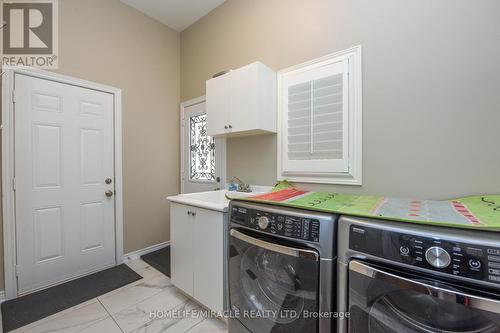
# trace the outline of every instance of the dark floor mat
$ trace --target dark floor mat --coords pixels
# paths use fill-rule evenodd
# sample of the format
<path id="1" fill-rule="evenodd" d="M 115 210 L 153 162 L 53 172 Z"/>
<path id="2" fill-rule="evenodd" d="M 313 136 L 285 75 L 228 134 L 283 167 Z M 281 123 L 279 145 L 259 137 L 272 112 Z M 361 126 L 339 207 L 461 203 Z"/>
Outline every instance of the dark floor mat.
<path id="1" fill-rule="evenodd" d="M 141 259 L 167 276 L 170 277 L 170 246 L 161 249 L 147 254 L 142 256 L 141 255 Z"/>
<path id="2" fill-rule="evenodd" d="M 84 302 L 123 286 L 143 278 L 126 265 L 122 264 L 78 279 L 5 302 L 1 304 L 2 320 L 4 333 L 13 330 L 46 317 Z"/>

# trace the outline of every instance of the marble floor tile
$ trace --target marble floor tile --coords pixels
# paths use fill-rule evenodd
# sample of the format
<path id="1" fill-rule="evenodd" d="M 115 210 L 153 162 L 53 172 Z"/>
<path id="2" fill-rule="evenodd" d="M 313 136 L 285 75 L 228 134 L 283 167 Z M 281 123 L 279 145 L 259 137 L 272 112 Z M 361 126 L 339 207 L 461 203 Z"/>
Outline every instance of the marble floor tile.
<path id="1" fill-rule="evenodd" d="M 130 267 L 130 268 L 139 273 L 143 270 L 149 267 L 151 267 L 149 264 L 144 261 L 140 259 L 136 259 L 126 263 L 126 265 Z"/>
<path id="2" fill-rule="evenodd" d="M 132 333 L 184 333 L 205 319 L 202 313 L 194 312 L 202 309 L 195 301 L 188 300 L 172 310 L 179 315 L 174 317 L 168 318 L 158 317 L 152 320 L 138 328 Z"/>
<path id="3" fill-rule="evenodd" d="M 67 312 L 52 319 L 48 318 L 31 325 L 30 324 L 28 329 L 22 328 L 13 332 L 34 333 L 76 333 L 108 317 L 109 315 L 104 308 L 99 302 L 96 301 L 90 304 L 69 312 Z"/>
<path id="4" fill-rule="evenodd" d="M 168 277 L 164 276 L 159 276 L 149 279 L 142 279 L 139 283 L 124 287 L 119 290 L 98 297 L 99 301 L 103 304 L 110 314 L 114 314 L 120 311 L 130 307 L 168 288 L 173 287 Z"/>
<path id="5" fill-rule="evenodd" d="M 125 333 L 130 332 L 147 323 L 153 319 L 150 314 L 155 311 L 168 311 L 187 301 L 187 297 L 180 292 L 177 288 L 171 287 L 128 308 L 114 314 L 113 317 L 120 327 Z"/>
<path id="6" fill-rule="evenodd" d="M 137 273 L 140 275 L 146 280 L 161 276 L 163 277 L 167 277 L 165 275 L 151 266 L 149 266 Z"/>
<path id="7" fill-rule="evenodd" d="M 109 317 L 96 323 L 82 330 L 77 332 L 78 333 L 122 333 L 121 329 L 119 327 L 111 317 Z"/>
<path id="8" fill-rule="evenodd" d="M 162 277 L 163 278 L 168 278 L 160 272 L 152 267 L 148 265 L 142 260 L 138 259 L 133 263 L 142 262 L 131 268 L 135 271 L 140 275 L 141 275 L 142 279 L 133 282 L 129 284 L 111 291 L 98 297 L 101 299 L 108 297 L 114 294 L 119 293 L 128 288 L 142 283 L 147 280 L 154 279 Z"/>
<path id="9" fill-rule="evenodd" d="M 187 331 L 189 333 L 227 333 L 228 331 L 226 323 L 221 320 L 212 318 L 207 318 L 199 324 Z"/>

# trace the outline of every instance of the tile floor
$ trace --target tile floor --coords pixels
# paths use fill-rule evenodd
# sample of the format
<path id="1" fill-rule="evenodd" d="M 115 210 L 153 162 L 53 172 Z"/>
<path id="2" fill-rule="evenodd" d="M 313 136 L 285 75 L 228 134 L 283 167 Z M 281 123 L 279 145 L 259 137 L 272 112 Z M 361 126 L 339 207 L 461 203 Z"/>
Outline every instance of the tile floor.
<path id="1" fill-rule="evenodd" d="M 172 333 L 210 333 L 227 333 L 227 328 L 225 323 L 219 319 L 203 317 L 203 312 L 195 312 L 202 309 L 198 304 L 190 300 L 170 283 L 170 279 L 143 261 L 139 259 L 128 263 L 129 266 L 141 275 L 143 279 L 51 316 L 18 329 L 12 332 L 35 333 L 49 332 L 64 333 L 157 333 L 161 332 Z M 190 313 L 195 315 L 182 317 L 178 315 L 174 318 L 149 317 L 152 311 L 167 311 L 176 310 L 175 314 Z"/>

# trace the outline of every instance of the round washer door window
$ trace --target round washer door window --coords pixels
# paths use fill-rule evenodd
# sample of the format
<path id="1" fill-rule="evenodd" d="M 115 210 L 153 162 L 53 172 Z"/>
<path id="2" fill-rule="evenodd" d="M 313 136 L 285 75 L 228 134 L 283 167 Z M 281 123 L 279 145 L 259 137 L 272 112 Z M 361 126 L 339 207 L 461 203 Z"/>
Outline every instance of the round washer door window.
<path id="1" fill-rule="evenodd" d="M 272 246 L 264 247 L 252 243 L 250 238 L 241 239 L 231 236 L 230 241 L 229 265 L 230 305 L 233 311 L 238 311 L 240 315 L 238 320 L 252 332 L 282 332 L 291 333 L 317 330 L 318 324 L 318 318 L 304 318 L 304 313 L 317 312 L 319 303 L 318 291 L 319 281 L 319 262 L 317 257 L 310 257 L 296 256 L 272 250 Z M 270 240 L 264 240 L 269 244 Z"/>

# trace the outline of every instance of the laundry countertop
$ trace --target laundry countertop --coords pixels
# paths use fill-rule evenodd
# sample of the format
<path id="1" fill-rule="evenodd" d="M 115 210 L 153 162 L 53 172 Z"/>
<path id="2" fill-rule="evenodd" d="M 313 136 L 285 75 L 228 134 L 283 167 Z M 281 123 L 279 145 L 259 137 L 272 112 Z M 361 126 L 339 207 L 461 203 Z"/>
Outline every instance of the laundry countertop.
<path id="1" fill-rule="evenodd" d="M 493 195 L 475 196 L 443 201 L 396 198 L 377 196 L 352 195 L 339 193 L 315 192 L 301 190 L 294 187 L 285 182 L 277 185 L 272 191 L 264 194 L 250 196 L 243 198 L 233 197 L 230 192 L 227 195 L 229 199 L 256 202 L 289 207 L 347 215 L 414 223 L 436 225 L 445 227 L 466 228 L 481 230 L 500 231 L 500 195 Z"/>

